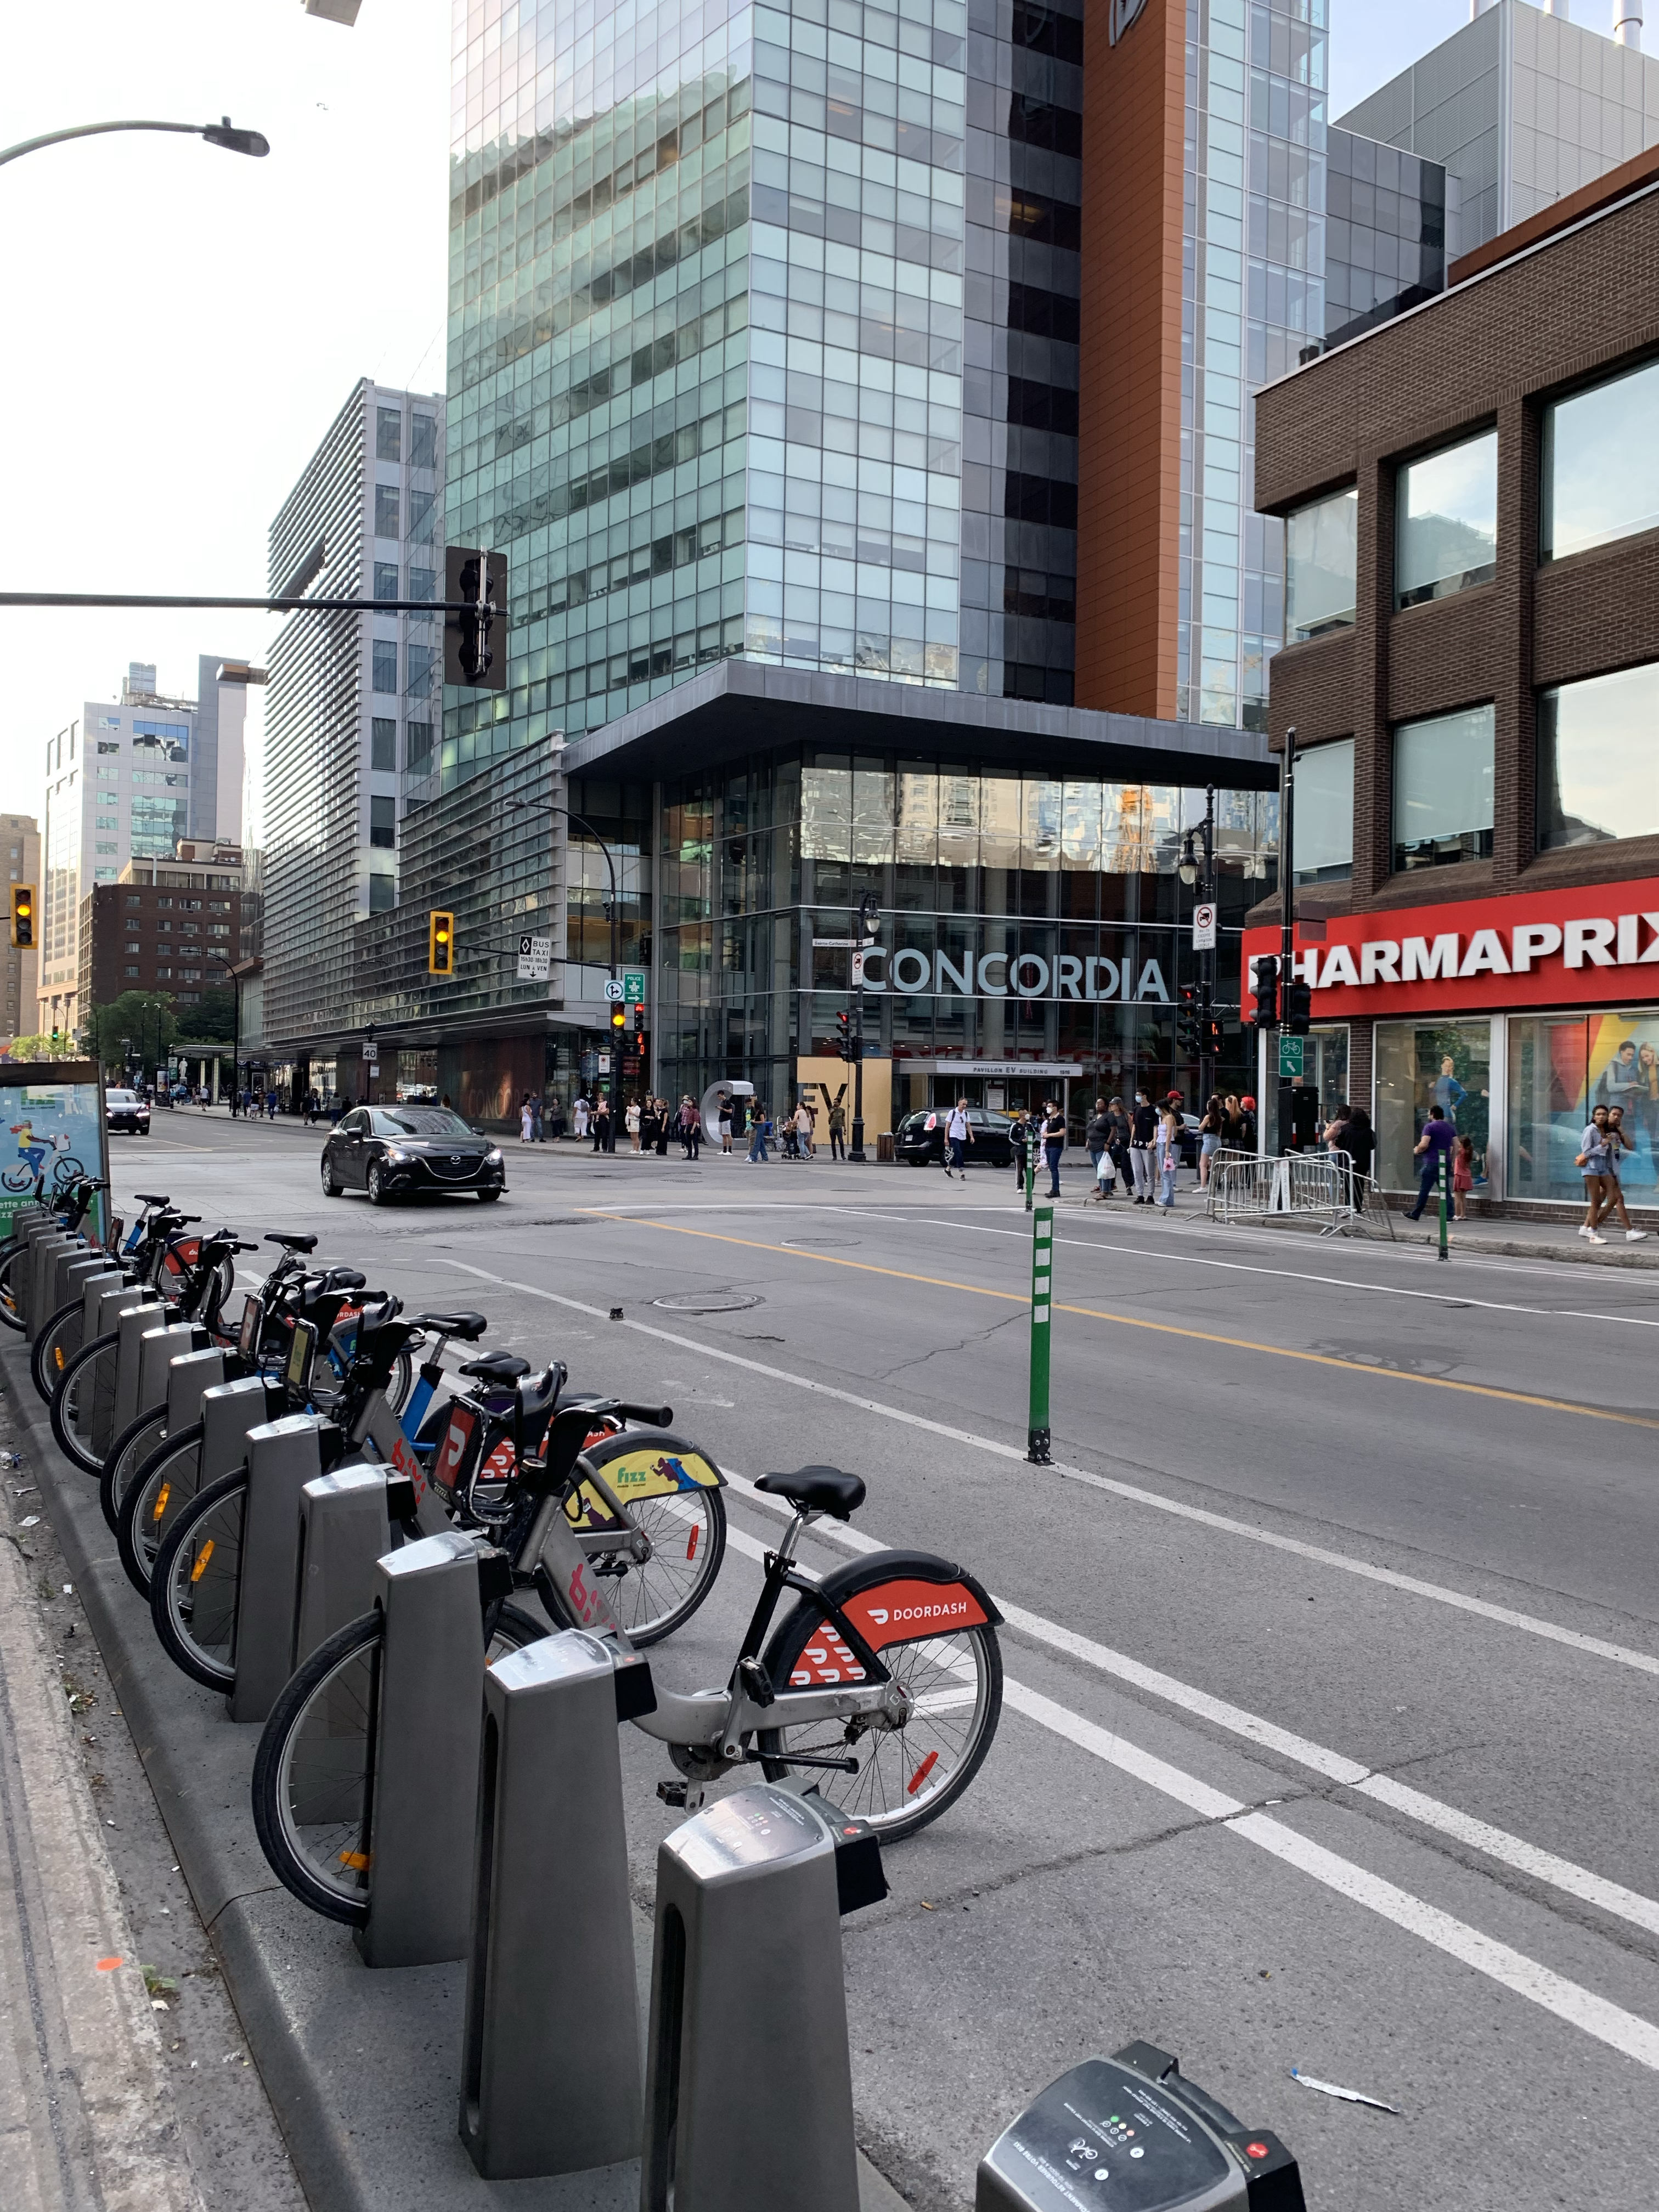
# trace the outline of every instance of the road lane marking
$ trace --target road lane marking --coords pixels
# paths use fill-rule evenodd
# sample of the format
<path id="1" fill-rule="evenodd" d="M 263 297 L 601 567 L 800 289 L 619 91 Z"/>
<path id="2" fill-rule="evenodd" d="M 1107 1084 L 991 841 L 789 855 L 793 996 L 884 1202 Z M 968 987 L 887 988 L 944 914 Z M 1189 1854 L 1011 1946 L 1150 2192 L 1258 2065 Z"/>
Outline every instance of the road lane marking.
<path id="1" fill-rule="evenodd" d="M 1659 1934 L 1659 1901 L 1627 1888 L 1273 1723 L 1029 1611 L 994 1592 L 993 1595 L 1009 1626 L 1036 1640 L 1371 1799 L 1538 1880 L 1654 1934 Z M 814 1534 L 860 1553 L 875 1553 L 886 1547 L 861 1529 L 815 1523 Z M 793 1507 L 756 1489 L 751 1480 L 723 1466 L 726 1479 L 752 1505 L 788 1518 Z"/>
<path id="2" fill-rule="evenodd" d="M 1293 1347 L 1287 1347 L 1054 1300 L 1051 1310 L 1127 1328 L 1268 1355 L 1429 1389 L 1443 1389 L 1600 1421 L 1659 1431 L 1658 1419 L 1449 1377 L 1423 1375 Z M 761 1251 L 775 1256 L 867 1273 L 1026 1307 L 1030 1293 L 972 1285 L 819 1252 L 807 1251 L 642 1217 L 608 1216 L 634 1225 Z"/>
<path id="3" fill-rule="evenodd" d="M 1004 1674 L 1004 1703 L 1048 1731 L 1278 1859 L 1635 2061 L 1659 2071 L 1659 2028 L 1520 1952 L 1225 1793 Z M 728 1543 L 743 1556 L 763 1561 L 766 1547 L 744 1531 L 728 1528 Z"/>
<path id="4" fill-rule="evenodd" d="M 1162 1495 L 1142 1486 L 1058 1462 L 1044 1472 L 1144 1506 L 1425 1599 L 1657 1677 L 1659 1657 L 1538 1617 Z M 1030 1475 L 1024 1448 L 964 1430 L 652 1324 L 628 1320 L 616 1325 L 703 1357 L 1018 1464 Z M 498 1274 L 446 1255 L 436 1264 L 606 1322 L 609 1309 Z"/>

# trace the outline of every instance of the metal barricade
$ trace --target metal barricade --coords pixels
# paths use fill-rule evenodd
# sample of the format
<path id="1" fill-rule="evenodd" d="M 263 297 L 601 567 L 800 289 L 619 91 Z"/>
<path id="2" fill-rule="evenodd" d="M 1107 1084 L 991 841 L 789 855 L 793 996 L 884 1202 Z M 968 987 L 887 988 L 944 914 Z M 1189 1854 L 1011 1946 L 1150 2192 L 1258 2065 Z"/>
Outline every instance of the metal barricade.
<path id="1" fill-rule="evenodd" d="M 1208 1216 L 1224 1224 L 1294 1215 L 1322 1220 L 1325 1233 L 1335 1233 L 1352 1214 L 1356 1180 L 1347 1155 L 1334 1156 L 1326 1152 L 1295 1152 L 1275 1156 L 1223 1152 L 1213 1157 L 1206 1194 Z"/>

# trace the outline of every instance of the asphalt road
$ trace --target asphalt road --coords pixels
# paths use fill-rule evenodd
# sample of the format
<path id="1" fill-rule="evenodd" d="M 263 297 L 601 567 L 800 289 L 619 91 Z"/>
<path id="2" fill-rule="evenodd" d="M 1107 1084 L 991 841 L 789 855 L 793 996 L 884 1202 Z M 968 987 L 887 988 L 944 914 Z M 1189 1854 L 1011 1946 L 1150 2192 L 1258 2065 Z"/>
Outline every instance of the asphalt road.
<path id="1" fill-rule="evenodd" d="M 972 1565 L 1005 1607 L 1007 1705 L 992 1758 L 963 1803 L 888 1861 L 892 1897 L 844 1927 L 860 2142 L 913 2203 L 960 2212 L 981 2151 L 1030 2095 L 1077 2057 L 1146 2037 L 1250 2122 L 1273 2126 L 1300 2155 L 1310 2206 L 1330 2209 L 1638 2208 L 1659 2197 L 1659 1793 L 1653 1754 L 1659 1671 L 1659 1279 L 1219 1230 L 1182 1211 L 1063 1206 L 1055 1227 L 1052 1470 L 1024 1463 L 1030 1225 L 1007 1177 L 721 1161 L 599 1160 L 586 1151 L 508 1147 L 509 1195 L 492 1209 L 456 1199 L 385 1211 L 319 1195 L 317 1136 L 179 1113 L 115 1150 L 117 1189 L 158 1188 L 245 1231 L 310 1227 L 410 1304 L 477 1304 L 499 1346 L 567 1359 L 580 1384 L 667 1400 L 732 1478 L 732 1550 L 711 1601 L 656 1662 L 682 1687 L 724 1678 L 776 1518 L 743 1486 L 768 1469 L 830 1459 L 865 1475 L 870 1493 L 850 1539 L 813 1540 L 808 1560 L 824 1567 L 869 1539 L 936 1549 Z M 657 1747 L 632 1735 L 626 1748 L 636 1887 L 673 1816 L 656 1801 Z M 1398 2116 L 1330 2100 L 1291 2081 L 1292 2066 L 1399 2106 Z"/>

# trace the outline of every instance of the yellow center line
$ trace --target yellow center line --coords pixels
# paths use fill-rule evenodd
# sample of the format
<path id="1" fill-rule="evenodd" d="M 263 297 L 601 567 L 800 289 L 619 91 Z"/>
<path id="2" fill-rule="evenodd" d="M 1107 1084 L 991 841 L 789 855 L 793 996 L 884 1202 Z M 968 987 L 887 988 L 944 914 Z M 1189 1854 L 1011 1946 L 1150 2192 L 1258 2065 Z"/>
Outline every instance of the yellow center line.
<path id="1" fill-rule="evenodd" d="M 1452 1378 L 1414 1374 L 1401 1370 L 1078 1305 L 1052 1302 L 1054 1310 L 1136 1328 L 1433 1389 L 1443 1389 L 1621 1425 L 1659 1430 L 1659 1419 Z M 1026 1306 L 1027 1293 L 1006 1291 L 785 1247 L 731 1235 L 593 1208 L 586 1211 L 625 1225 L 648 1227 L 668 1232 L 886 1277 Z"/>

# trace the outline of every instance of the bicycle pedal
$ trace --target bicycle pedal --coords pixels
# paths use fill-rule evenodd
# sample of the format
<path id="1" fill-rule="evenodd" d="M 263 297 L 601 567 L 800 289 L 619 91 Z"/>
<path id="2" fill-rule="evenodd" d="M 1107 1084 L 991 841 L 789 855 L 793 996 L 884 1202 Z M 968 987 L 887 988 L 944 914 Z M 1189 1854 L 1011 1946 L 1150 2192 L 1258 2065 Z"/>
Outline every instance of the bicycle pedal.
<path id="1" fill-rule="evenodd" d="M 687 1805 L 688 1785 L 684 1779 L 660 1779 L 657 1785 L 657 1794 L 660 1801 L 672 1808 L 684 1808 Z"/>
<path id="2" fill-rule="evenodd" d="M 775 1692 L 765 1668 L 758 1659 L 751 1656 L 739 1661 L 737 1671 L 745 1693 L 755 1706 L 764 1709 L 775 1701 Z"/>
<path id="3" fill-rule="evenodd" d="M 681 1778 L 672 1778 L 658 1782 L 657 1790 L 659 1799 L 669 1806 L 691 1813 L 700 1811 L 706 1798 L 706 1790 L 703 1785 Z"/>

